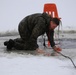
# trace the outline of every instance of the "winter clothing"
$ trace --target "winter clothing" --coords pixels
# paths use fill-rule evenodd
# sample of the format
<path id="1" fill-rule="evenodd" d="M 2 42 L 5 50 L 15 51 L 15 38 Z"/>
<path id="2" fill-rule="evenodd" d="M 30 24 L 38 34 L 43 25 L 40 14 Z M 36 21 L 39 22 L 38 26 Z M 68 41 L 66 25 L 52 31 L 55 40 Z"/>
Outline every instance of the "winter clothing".
<path id="1" fill-rule="evenodd" d="M 50 21 L 52 20 L 52 17 L 45 13 L 40 14 L 42 13 L 40 13 L 36 13 L 38 14 L 33 14 L 26 17 L 19 23 L 18 30 L 21 38 L 19 39 L 20 38 L 14 39 L 15 45 L 14 43 L 14 48 L 21 50 L 24 50 L 22 49 L 27 50 L 34 50 L 38 48 L 37 39 L 39 36 L 45 33 L 47 34 L 48 38 L 48 39 L 50 42 L 52 47 L 55 46 L 53 35 L 54 35 L 54 31 L 53 30 L 49 30 Z M 58 22 L 57 23 L 58 25 Z"/>
<path id="2" fill-rule="evenodd" d="M 14 47 L 15 42 L 11 39 L 9 41 L 5 41 L 4 44 L 6 46 L 7 46 L 8 51 L 9 50 L 13 48 L 11 47 Z"/>

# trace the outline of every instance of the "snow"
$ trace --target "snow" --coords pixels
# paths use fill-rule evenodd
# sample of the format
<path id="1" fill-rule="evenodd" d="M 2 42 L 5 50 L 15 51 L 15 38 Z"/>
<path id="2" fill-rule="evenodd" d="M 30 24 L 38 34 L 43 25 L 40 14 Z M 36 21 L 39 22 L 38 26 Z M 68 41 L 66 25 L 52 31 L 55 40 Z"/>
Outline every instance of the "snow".
<path id="1" fill-rule="evenodd" d="M 3 45 L 3 43 L 4 41 L 9 39 L 10 38 L 14 38 L 18 36 L 10 36 L 12 37 L 8 36 L 10 37 L 0 37 L 0 75 L 76 75 L 76 70 L 70 60 L 61 56 L 62 55 L 54 56 L 50 56 L 36 55 L 30 54 L 23 51 L 17 52 L 19 51 L 15 51 L 7 52 L 6 49 Z M 76 64 L 76 49 L 63 49 L 62 52 L 64 54 L 71 57 L 75 64 Z M 46 49 L 47 52 L 49 49 Z"/>
<path id="2" fill-rule="evenodd" d="M 0 75 L 76 75 L 76 69 L 73 68 L 72 64 L 68 61 L 64 61 L 57 59 L 53 57 L 49 57 L 37 56 L 29 56 L 29 55 L 26 57 L 19 57 L 21 56 L 12 58 L 1 57 L 0 60 Z"/>
<path id="3" fill-rule="evenodd" d="M 2 57 L 0 59 L 0 75 L 76 75 L 76 69 L 73 68 L 72 64 L 68 61 L 64 61 L 57 59 L 53 57 L 49 57 L 37 56 L 33 56 L 27 55 L 27 57 L 20 57 L 20 56 L 12 58 Z"/>

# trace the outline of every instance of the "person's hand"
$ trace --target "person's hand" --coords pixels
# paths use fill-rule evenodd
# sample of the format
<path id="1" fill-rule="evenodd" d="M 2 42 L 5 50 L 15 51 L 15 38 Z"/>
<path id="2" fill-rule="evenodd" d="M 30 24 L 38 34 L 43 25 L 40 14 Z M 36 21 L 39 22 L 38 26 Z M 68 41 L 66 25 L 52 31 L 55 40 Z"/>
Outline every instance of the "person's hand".
<path id="1" fill-rule="evenodd" d="M 54 46 L 53 49 L 58 52 L 62 51 L 63 50 L 59 47 Z"/>

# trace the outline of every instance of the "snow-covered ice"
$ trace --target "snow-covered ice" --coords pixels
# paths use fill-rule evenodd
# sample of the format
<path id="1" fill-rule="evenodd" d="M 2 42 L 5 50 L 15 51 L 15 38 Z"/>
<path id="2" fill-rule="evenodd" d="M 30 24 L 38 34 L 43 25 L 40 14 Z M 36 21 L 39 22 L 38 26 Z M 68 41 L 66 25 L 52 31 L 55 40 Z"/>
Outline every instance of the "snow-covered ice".
<path id="1" fill-rule="evenodd" d="M 0 75 L 76 75 L 76 69 L 74 69 L 71 63 L 70 62 L 70 61 L 65 60 L 67 61 L 60 60 L 54 57 L 50 57 L 36 56 L 24 56 L 22 57 L 18 56 L 13 58 L 1 57 L 0 60 Z"/>
<path id="2" fill-rule="evenodd" d="M 15 38 L 18 36 L 10 36 L 12 37 L 8 36 L 10 37 L 0 37 L 0 75 L 76 75 L 76 70 L 70 60 L 61 56 L 62 55 L 55 56 L 51 56 L 35 55 L 27 53 L 24 51 L 15 51 L 7 52 L 6 49 L 3 44 L 4 41 L 9 39 L 10 38 Z M 62 52 L 64 54 L 71 57 L 76 65 L 76 50 L 75 48 L 73 49 L 63 49 Z M 45 49 L 48 51 L 50 51 L 50 49 Z"/>

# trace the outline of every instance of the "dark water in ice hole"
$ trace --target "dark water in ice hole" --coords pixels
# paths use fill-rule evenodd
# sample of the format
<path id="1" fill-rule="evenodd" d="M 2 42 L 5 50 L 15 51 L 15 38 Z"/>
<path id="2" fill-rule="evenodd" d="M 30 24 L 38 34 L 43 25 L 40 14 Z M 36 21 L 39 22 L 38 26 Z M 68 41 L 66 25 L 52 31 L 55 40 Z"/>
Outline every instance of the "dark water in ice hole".
<path id="1" fill-rule="evenodd" d="M 76 47 L 76 39 L 67 38 L 69 39 L 65 38 L 62 38 L 64 39 L 55 40 L 55 43 L 59 46 L 64 49 L 75 49 Z M 44 43 L 42 41 L 44 40 L 39 40 L 39 46 L 41 42 L 42 45 Z M 47 46 L 47 42 L 46 40 L 46 44 Z"/>

